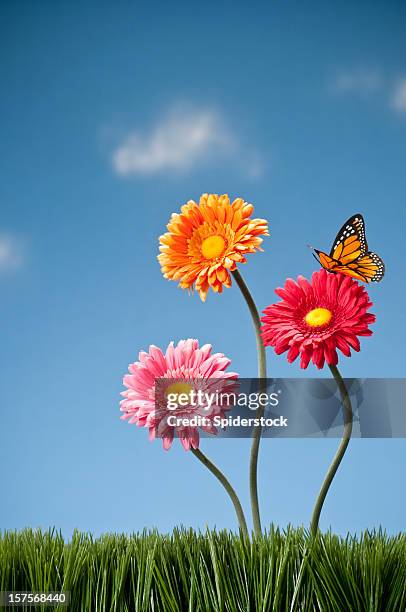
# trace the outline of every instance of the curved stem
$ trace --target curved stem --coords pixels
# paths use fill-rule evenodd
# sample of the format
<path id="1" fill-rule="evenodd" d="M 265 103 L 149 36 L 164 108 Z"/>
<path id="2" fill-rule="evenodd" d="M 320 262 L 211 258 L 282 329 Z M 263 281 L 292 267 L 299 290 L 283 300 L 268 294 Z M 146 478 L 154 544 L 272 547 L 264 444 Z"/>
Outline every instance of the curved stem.
<path id="1" fill-rule="evenodd" d="M 260 380 L 260 392 L 266 391 L 266 361 L 265 350 L 261 335 L 261 326 L 260 319 L 257 308 L 248 288 L 237 268 L 232 274 L 248 306 L 252 319 L 254 327 L 256 339 L 258 358 L 258 377 Z M 260 440 L 262 431 L 260 423 L 253 429 L 249 471 L 250 493 L 254 531 L 257 536 L 261 535 L 261 525 L 258 496 L 257 469 Z M 264 413 L 264 406 L 259 406 L 256 412 L 256 418 L 260 420 Z"/>
<path id="2" fill-rule="evenodd" d="M 335 379 L 340 392 L 342 402 L 344 418 L 344 429 L 342 438 L 339 446 L 331 464 L 328 470 L 316 501 L 312 515 L 310 531 L 312 536 L 317 535 L 320 515 L 326 497 L 331 484 L 346 451 L 352 432 L 353 419 L 352 408 L 350 398 L 343 379 L 336 366 L 329 366 L 332 373 Z"/>
<path id="3" fill-rule="evenodd" d="M 230 497 L 235 509 L 240 529 L 244 536 L 249 537 L 246 521 L 242 507 L 238 497 L 233 487 L 223 473 L 219 470 L 215 464 L 211 462 L 205 454 L 199 449 L 192 449 L 191 450 L 194 455 L 200 460 L 202 464 L 206 466 L 222 484 Z"/>

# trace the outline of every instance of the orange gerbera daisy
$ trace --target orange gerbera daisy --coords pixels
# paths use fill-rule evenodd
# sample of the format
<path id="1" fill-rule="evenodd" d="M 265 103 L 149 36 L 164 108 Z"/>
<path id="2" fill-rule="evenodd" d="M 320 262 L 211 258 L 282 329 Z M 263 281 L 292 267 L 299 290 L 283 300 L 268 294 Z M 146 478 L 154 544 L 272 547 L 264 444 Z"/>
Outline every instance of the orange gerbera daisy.
<path id="1" fill-rule="evenodd" d="M 238 263 L 246 263 L 245 255 L 261 249 L 262 235 L 268 235 L 268 223 L 262 219 L 250 219 L 254 207 L 238 197 L 231 204 L 228 195 L 202 194 L 199 204 L 191 200 L 181 208 L 181 214 L 173 213 L 167 227 L 169 231 L 160 237 L 160 254 L 158 258 L 164 278 L 179 281 L 179 286 L 184 289 L 196 289 L 204 302 L 210 286 L 215 292 L 221 293 L 223 286 L 228 287 L 232 285 L 230 274 L 236 267 Z"/>

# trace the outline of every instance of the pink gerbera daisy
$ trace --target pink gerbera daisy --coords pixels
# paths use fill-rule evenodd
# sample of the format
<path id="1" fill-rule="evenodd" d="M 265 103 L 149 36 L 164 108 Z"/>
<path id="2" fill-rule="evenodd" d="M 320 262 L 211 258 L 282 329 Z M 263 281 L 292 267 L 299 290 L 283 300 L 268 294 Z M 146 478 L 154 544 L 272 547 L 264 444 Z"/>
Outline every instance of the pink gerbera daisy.
<path id="1" fill-rule="evenodd" d="M 199 446 L 199 427 L 208 433 L 217 434 L 217 429 L 213 422 L 216 416 L 222 417 L 233 406 L 222 400 L 222 393 L 233 393 L 237 387 L 238 374 L 225 371 L 232 361 L 220 353 L 211 354 L 212 346 L 207 344 L 199 348 L 199 342 L 194 339 L 180 340 L 176 347 L 172 341 L 164 353 L 160 348 L 150 345 L 148 354 L 141 350 L 138 361 L 129 365 L 129 374 L 124 376 L 123 383 L 127 389 L 121 394 L 126 398 L 120 402 L 120 409 L 124 413 L 121 418 L 142 427 L 148 427 L 150 439 L 157 437 L 163 438 L 163 446 L 166 451 L 171 447 L 175 433 L 178 437 L 186 451 Z M 182 403 L 175 408 L 168 403 L 168 398 L 182 397 Z M 190 425 L 186 422 L 194 417 L 200 417 L 198 426 Z M 176 416 L 176 422 L 185 419 L 185 424 L 173 425 Z"/>
<path id="2" fill-rule="evenodd" d="M 365 288 L 348 276 L 341 274 L 331 274 L 324 269 L 313 273 L 311 283 L 300 275 L 297 280 L 287 279 L 284 288 L 279 288 L 274 291 L 283 300 L 266 308 L 262 320 L 262 337 L 265 345 L 273 347 L 278 355 L 288 350 L 287 359 L 291 363 L 301 354 L 301 368 L 306 368 L 311 360 L 320 370 L 325 362 L 329 365 L 337 365 L 338 361 L 337 348 L 346 356 L 351 356 L 350 347 L 359 352 L 360 348 L 358 336 L 370 336 L 373 332 L 367 327 L 375 321 L 375 316 L 367 311 L 373 305 Z"/>

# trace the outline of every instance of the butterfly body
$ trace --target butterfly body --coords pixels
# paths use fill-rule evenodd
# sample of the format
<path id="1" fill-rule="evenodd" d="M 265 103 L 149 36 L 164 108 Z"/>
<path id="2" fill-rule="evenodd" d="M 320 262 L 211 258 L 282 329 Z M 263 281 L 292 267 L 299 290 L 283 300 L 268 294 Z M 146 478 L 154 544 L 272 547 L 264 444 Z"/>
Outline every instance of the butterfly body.
<path id="1" fill-rule="evenodd" d="M 384 262 L 376 253 L 369 251 L 365 234 L 365 225 L 364 220 L 361 214 L 356 214 L 347 220 L 338 233 L 332 247 L 330 254 L 314 249 L 316 254 L 316 258 L 323 267 L 330 272 L 335 273 L 342 273 L 349 276 L 366 283 L 373 282 L 379 282 L 383 278 L 385 270 Z"/>

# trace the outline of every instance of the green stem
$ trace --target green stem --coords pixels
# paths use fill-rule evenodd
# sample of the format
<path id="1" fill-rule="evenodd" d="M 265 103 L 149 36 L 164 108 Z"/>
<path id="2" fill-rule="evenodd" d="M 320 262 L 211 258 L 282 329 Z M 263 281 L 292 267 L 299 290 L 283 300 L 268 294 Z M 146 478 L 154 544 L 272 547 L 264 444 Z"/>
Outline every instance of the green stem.
<path id="1" fill-rule="evenodd" d="M 238 497 L 233 487 L 223 473 L 219 470 L 215 464 L 211 462 L 205 454 L 199 449 L 192 449 L 191 450 L 194 455 L 200 460 L 203 465 L 207 467 L 222 484 L 230 497 L 235 509 L 240 529 L 244 536 L 248 538 L 249 536 L 246 521 L 242 507 Z"/>
<path id="2" fill-rule="evenodd" d="M 313 512 L 310 530 L 313 537 L 317 534 L 318 530 L 319 520 L 322 508 L 329 489 L 344 455 L 351 437 L 353 420 L 352 408 L 350 398 L 343 379 L 336 366 L 329 366 L 332 373 L 335 379 L 340 392 L 342 402 L 344 417 L 344 426 L 343 435 L 339 446 L 331 464 L 328 470 L 316 501 Z"/>
<path id="3" fill-rule="evenodd" d="M 261 336 L 261 326 L 259 314 L 257 308 L 249 290 L 237 268 L 232 274 L 248 306 L 252 319 L 254 327 L 256 339 L 258 359 L 258 377 L 260 380 L 260 392 L 266 391 L 266 359 L 265 350 Z M 249 472 L 250 494 L 254 531 L 257 536 L 261 536 L 261 525 L 258 496 L 257 471 L 259 448 L 262 430 L 260 423 L 253 430 Z M 256 418 L 259 419 L 264 415 L 264 406 L 259 406 L 256 412 Z"/>

